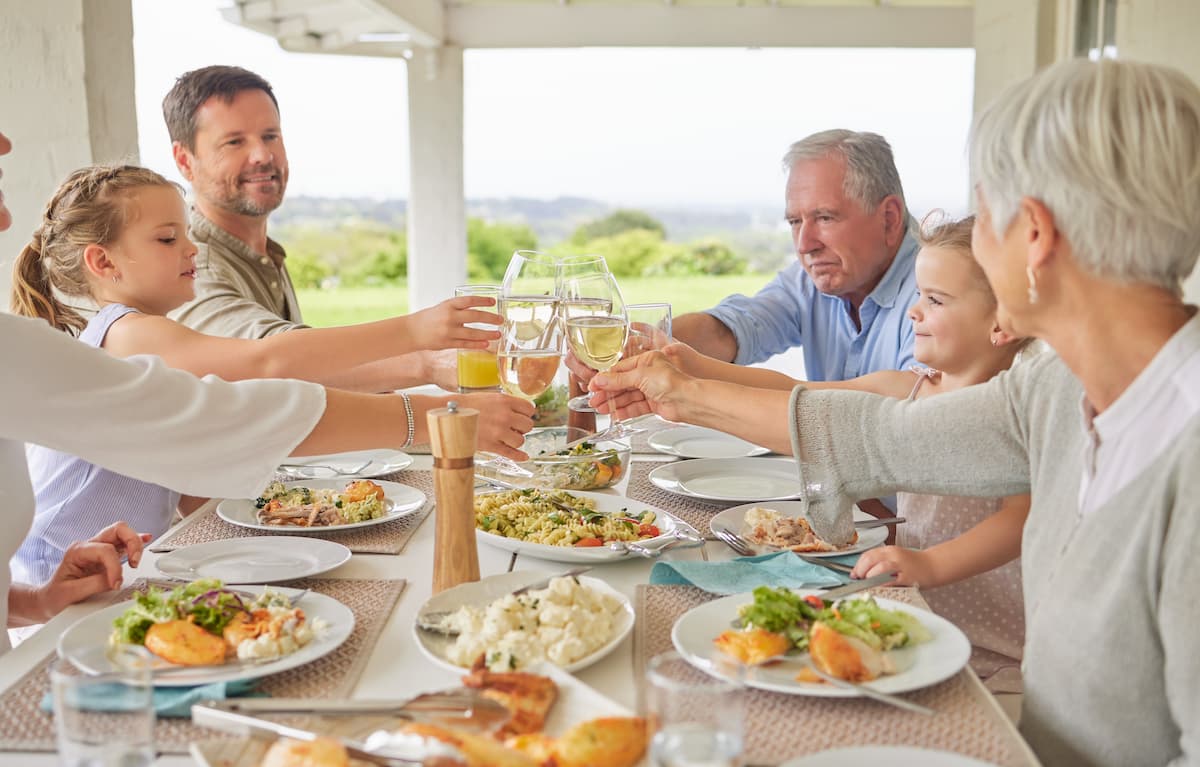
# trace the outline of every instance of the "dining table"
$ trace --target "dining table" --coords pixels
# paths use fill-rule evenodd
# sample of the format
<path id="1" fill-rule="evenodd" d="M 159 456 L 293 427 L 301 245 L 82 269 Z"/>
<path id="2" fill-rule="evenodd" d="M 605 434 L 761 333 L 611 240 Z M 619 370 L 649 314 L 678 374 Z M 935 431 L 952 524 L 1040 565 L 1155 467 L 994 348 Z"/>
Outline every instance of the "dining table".
<path id="1" fill-rule="evenodd" d="M 347 697 L 358 699 L 395 699 L 458 685 L 461 676 L 432 663 L 419 651 L 412 627 L 419 609 L 431 596 L 436 529 L 430 513 L 421 523 L 399 553 L 355 553 L 346 563 L 317 577 L 327 579 L 404 581 L 403 589 L 389 615 L 383 616 L 375 643 L 362 651 L 366 656 Z M 968 666 L 938 686 L 950 691 L 932 697 L 955 710 L 924 718 L 861 699 L 827 698 L 810 703 L 823 708 L 805 710 L 811 722 L 815 711 L 837 725 L 830 728 L 836 743 L 837 733 L 870 732 L 875 720 L 891 723 L 879 730 L 884 741 L 927 743 L 920 738 L 907 741 L 905 734 L 921 735 L 923 727 L 952 744 L 986 738 L 998 764 L 1025 767 L 1039 763 L 1012 723 Z M 575 673 L 578 680 L 626 709 L 637 712 L 645 653 L 662 650 L 668 641 L 665 634 L 652 641 L 635 630 L 608 657 Z M 68 626 L 111 602 L 111 593 L 68 608 L 0 659 L 0 698 L 54 652 L 58 638 Z M 646 591 L 653 560 L 633 556 L 596 566 L 589 575 L 600 578 L 645 609 Z M 550 574 L 569 569 L 572 565 L 505 551 L 483 543 L 477 546 L 481 578 L 518 570 Z M 663 559 L 723 561 L 737 556 L 725 543 L 712 539 L 699 548 L 672 549 Z M 0 765 L 31 767 L 58 763 L 54 752 L 0 750 Z M 137 568 L 125 567 L 124 580 L 127 585 L 140 578 L 161 579 L 154 562 L 162 555 L 148 549 Z M 217 501 L 213 499 L 174 526 L 165 537 L 212 518 Z M 643 479 L 646 463 L 679 460 L 647 449 L 644 440 L 635 440 L 634 468 L 642 465 Z M 181 767 L 195 762 L 185 753 L 161 753 L 153 764 L 163 767 Z M 430 472 L 433 461 L 429 455 L 415 455 L 409 472 Z M 607 492 L 623 495 L 631 490 L 631 471 Z M 637 615 L 637 621 L 644 626 L 656 616 Z M 646 485 L 635 481 L 631 497 L 638 500 L 636 491 Z M 784 759 L 772 757 L 768 762 L 779 765 Z M 973 728 L 981 731 L 969 735 L 961 731 Z M 913 600 L 920 603 L 919 594 L 911 589 Z M 970 715 L 965 721 L 949 718 Z M 706 597 L 691 595 L 692 602 Z M 668 624 L 656 630 L 668 632 Z"/>

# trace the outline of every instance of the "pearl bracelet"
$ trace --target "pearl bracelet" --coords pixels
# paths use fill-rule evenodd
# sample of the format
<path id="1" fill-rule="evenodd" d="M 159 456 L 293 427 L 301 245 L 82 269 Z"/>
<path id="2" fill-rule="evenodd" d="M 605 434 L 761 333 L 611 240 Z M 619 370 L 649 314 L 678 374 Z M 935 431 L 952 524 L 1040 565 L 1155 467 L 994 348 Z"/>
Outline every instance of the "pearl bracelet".
<path id="1" fill-rule="evenodd" d="M 415 435 L 415 420 L 412 406 L 409 394 L 401 392 L 399 393 L 404 405 L 408 431 L 406 441 L 401 445 L 401 449 L 409 448 L 413 443 Z"/>

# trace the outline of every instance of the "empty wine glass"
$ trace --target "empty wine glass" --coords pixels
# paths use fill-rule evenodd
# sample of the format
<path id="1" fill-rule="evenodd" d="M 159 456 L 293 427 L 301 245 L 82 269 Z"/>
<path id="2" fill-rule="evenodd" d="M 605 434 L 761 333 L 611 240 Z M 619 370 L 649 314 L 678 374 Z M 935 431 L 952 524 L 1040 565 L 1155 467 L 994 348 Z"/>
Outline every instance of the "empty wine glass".
<path id="1" fill-rule="evenodd" d="M 519 250 L 514 252 L 507 267 L 501 286 L 501 296 L 558 296 L 559 286 L 560 258 L 536 251 Z"/>
<path id="2" fill-rule="evenodd" d="M 608 271 L 563 278 L 560 310 L 567 342 L 572 354 L 583 364 L 599 372 L 607 370 L 621 358 L 628 333 L 628 321 L 623 300 L 615 279 Z M 588 397 L 584 395 L 570 399 L 569 408 L 581 412 L 596 412 L 588 402 Z"/>

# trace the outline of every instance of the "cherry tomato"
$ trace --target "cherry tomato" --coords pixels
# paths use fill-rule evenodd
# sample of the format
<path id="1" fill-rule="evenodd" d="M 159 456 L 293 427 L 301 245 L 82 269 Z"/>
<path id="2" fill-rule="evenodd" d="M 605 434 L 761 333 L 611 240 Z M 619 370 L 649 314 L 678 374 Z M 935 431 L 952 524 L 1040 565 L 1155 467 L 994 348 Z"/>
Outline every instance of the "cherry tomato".
<path id="1" fill-rule="evenodd" d="M 640 524 L 638 530 L 639 537 L 658 537 L 661 533 L 658 527 L 652 524 Z"/>
<path id="2" fill-rule="evenodd" d="M 586 537 L 579 540 L 573 545 L 576 547 L 599 547 L 603 545 L 603 543 L 599 538 L 593 537 Z"/>
<path id="3" fill-rule="evenodd" d="M 803 598 L 809 605 L 819 610 L 825 607 L 824 601 L 819 597 L 815 595 L 807 595 Z"/>

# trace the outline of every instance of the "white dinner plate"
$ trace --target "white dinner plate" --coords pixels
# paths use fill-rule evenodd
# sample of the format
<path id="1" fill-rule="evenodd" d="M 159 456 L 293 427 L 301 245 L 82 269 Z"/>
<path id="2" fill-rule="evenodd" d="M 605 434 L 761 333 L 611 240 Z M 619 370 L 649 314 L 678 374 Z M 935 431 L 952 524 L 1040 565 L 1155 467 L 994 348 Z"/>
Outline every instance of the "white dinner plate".
<path id="1" fill-rule="evenodd" d="M 803 487 L 795 460 L 788 458 L 733 458 L 729 459 L 700 459 L 667 463 L 650 471 L 647 476 L 654 485 L 669 492 L 697 499 L 733 502 L 751 502 L 799 498 Z"/>
<path id="2" fill-rule="evenodd" d="M 413 457 L 404 452 L 390 449 L 374 449 L 333 454 L 288 458 L 278 471 L 294 480 L 315 479 L 334 479 L 342 477 L 377 477 L 405 469 L 413 462 Z"/>
<path id="3" fill-rule="evenodd" d="M 695 426 L 684 426 L 656 432 L 648 438 L 648 444 L 653 448 L 664 453 L 686 458 L 730 458 L 759 456 L 770 452 L 769 449 L 717 430 Z"/>
<path id="4" fill-rule="evenodd" d="M 217 505 L 217 514 L 227 522 L 249 529 L 294 535 L 303 534 L 319 534 L 366 527 L 386 523 L 415 512 L 423 507 L 426 501 L 426 495 L 418 489 L 399 483 L 380 480 L 374 482 L 385 491 L 384 516 L 361 522 L 332 526 L 306 527 L 263 524 L 258 521 L 255 501 L 251 499 L 225 499 Z M 304 486 L 313 489 L 324 489 L 341 490 L 354 479 L 341 478 L 337 479 L 314 479 L 282 483 L 288 488 Z"/>
<path id="5" fill-rule="evenodd" d="M 468 604 L 483 606 L 525 585 L 545 579 L 549 574 L 544 572 L 516 571 L 491 576 L 476 582 L 465 583 L 434 595 L 418 609 L 417 616 L 429 611 L 453 610 Z M 615 621 L 614 634 L 604 645 L 590 654 L 564 667 L 563 671 L 574 672 L 590 666 L 610 654 L 631 631 L 635 620 L 634 610 L 628 598 L 602 580 L 586 576 L 577 576 L 581 583 L 614 597 L 621 603 L 621 610 Z M 436 664 L 455 672 L 462 672 L 465 668 L 452 663 L 447 656 L 448 647 L 455 642 L 455 638 L 420 629 L 414 624 L 412 630 L 421 651 Z"/>
<path id="6" fill-rule="evenodd" d="M 527 670 L 553 679 L 557 686 L 557 697 L 547 717 L 543 732 L 552 737 L 561 737 L 571 726 L 599 717 L 626 717 L 634 715 L 630 710 L 581 681 L 573 675 L 549 664 L 543 664 Z M 263 738 L 228 736 L 190 744 L 190 753 L 202 767 L 258 767 L 272 741 Z M 348 730 L 345 735 L 360 740 L 378 727 L 378 717 L 363 717 L 362 721 L 369 728 L 362 731 Z M 643 759 L 638 763 L 639 767 L 647 762 Z M 406 689 L 404 695 L 410 695 Z"/>
<path id="7" fill-rule="evenodd" d="M 784 516 L 793 518 L 803 516 L 806 505 L 803 501 L 772 501 L 749 503 L 727 509 L 712 517 L 709 524 L 714 533 L 717 528 L 722 528 L 748 538 L 749 530 L 744 527 L 744 516 L 749 509 L 759 507 L 776 510 Z M 805 556 L 822 557 L 834 557 L 859 553 L 882 544 L 886 541 L 888 534 L 888 527 L 876 527 L 858 531 L 858 540 L 851 546 L 841 550 L 829 552 L 803 552 Z M 780 547 L 756 544 L 752 541 L 747 541 L 759 553 L 782 550 Z M 854 514 L 854 521 L 868 521 L 876 518 L 855 507 Z"/>
<path id="8" fill-rule="evenodd" d="M 257 678 L 295 668 L 322 657 L 336 649 L 350 636 L 355 624 L 353 612 L 347 607 L 331 597 L 310 591 L 300 603 L 309 621 L 320 618 L 329 623 L 328 630 L 297 651 L 273 661 L 252 665 L 210 666 L 158 675 L 154 679 L 154 685 L 165 687 L 184 687 Z M 86 616 L 67 628 L 58 641 L 58 653 L 60 657 L 75 659 L 85 656 L 85 651 L 106 645 L 113 630 L 113 621 L 134 603 L 130 600 L 113 605 Z M 240 585 L 239 590 L 260 594 L 262 587 Z M 295 589 L 271 587 L 280 593 L 294 595 L 300 592 Z M 83 669 L 97 673 L 113 671 L 112 666 Z"/>
<path id="9" fill-rule="evenodd" d="M 558 546 L 531 542 L 501 536 L 476 528 L 476 541 L 507 551 L 546 560 L 565 562 L 600 563 L 612 561 L 621 561 L 636 555 L 611 550 L 605 546 L 591 547 Z M 654 511 L 656 518 L 655 523 L 662 535 L 637 542 L 644 546 L 655 548 L 672 540 L 678 525 L 668 513 L 648 504 L 641 503 L 624 496 L 582 491 L 569 491 L 573 496 L 595 500 L 597 511 L 610 514 L 626 511 L 636 516 L 647 510 Z"/>
<path id="10" fill-rule="evenodd" d="M 884 764 L 888 767 L 994 767 L 994 765 L 960 754 L 946 751 L 902 746 L 862 746 L 829 750 L 785 761 L 780 767 L 880 767 Z"/>
<path id="11" fill-rule="evenodd" d="M 351 558 L 351 550 L 340 543 L 313 537 L 287 536 L 257 536 L 245 538 L 235 538 L 186 546 L 159 557 L 154 564 L 163 575 L 186 580 L 201 578 L 217 578 L 227 584 L 274 583 L 323 573 L 342 565 Z"/>
<path id="12" fill-rule="evenodd" d="M 932 641 L 890 651 L 890 656 L 899 670 L 896 674 L 882 676 L 864 685 L 886 693 L 901 693 L 933 685 L 950 677 L 963 668 L 969 660 L 971 647 L 966 635 L 950 622 L 931 612 L 892 600 L 876 598 L 876 602 L 882 607 L 908 613 L 919 619 L 932 635 Z M 730 628 L 731 622 L 738 617 L 738 607 L 754 602 L 751 592 L 721 598 L 693 608 L 678 619 L 672 628 L 672 641 L 676 649 L 694 666 L 714 676 L 736 680 L 733 664 L 714 662 L 724 656 L 712 645 L 715 638 Z M 802 662 L 785 660 L 779 663 L 750 669 L 745 675 L 745 684 L 750 687 L 784 693 L 822 697 L 857 697 L 857 692 L 827 684 L 796 681 L 795 677 L 803 666 Z M 820 591 L 800 589 L 798 593 L 820 595 Z"/>

